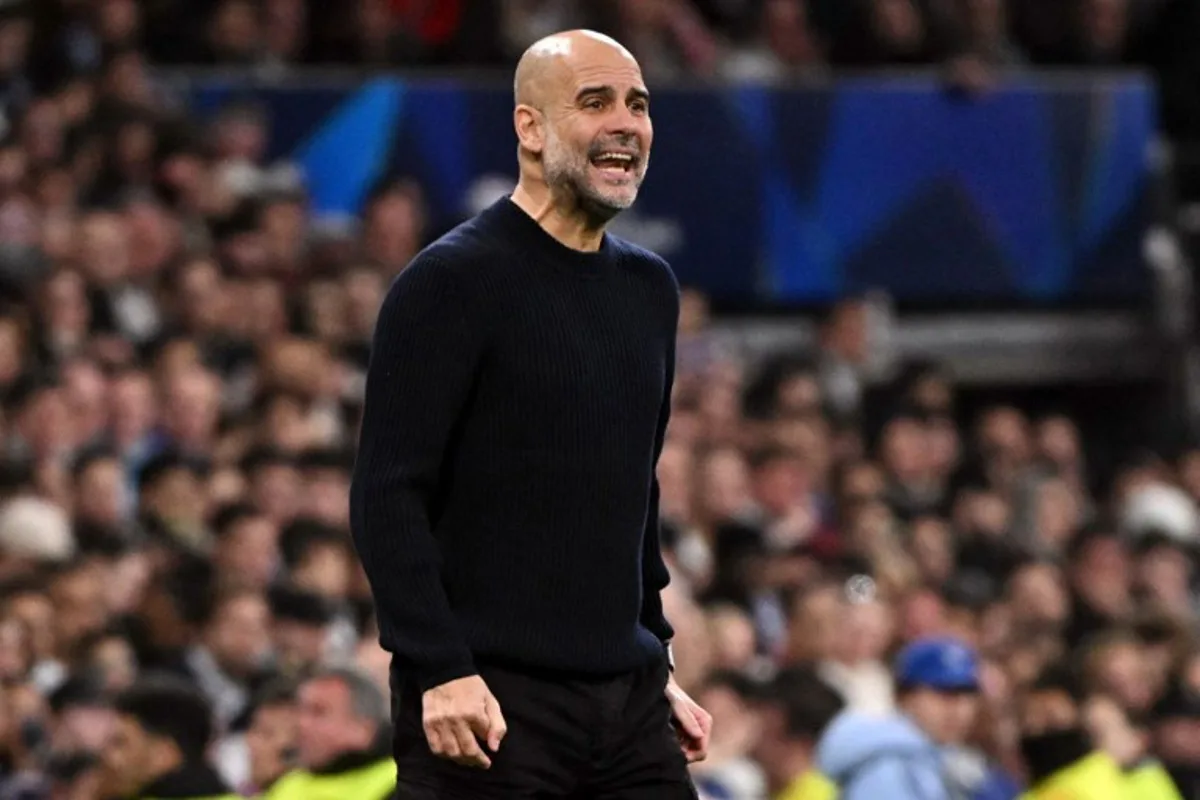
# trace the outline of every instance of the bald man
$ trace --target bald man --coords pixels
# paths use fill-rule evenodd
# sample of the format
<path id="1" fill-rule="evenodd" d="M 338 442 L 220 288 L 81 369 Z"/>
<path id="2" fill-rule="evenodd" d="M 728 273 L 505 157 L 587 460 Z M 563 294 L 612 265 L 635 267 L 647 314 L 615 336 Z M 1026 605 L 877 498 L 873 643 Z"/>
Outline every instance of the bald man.
<path id="1" fill-rule="evenodd" d="M 677 282 L 662 258 L 604 232 L 608 221 L 634 202 L 647 168 L 652 140 L 649 96 L 636 60 L 615 40 L 575 30 L 538 41 L 516 67 L 514 116 L 521 179 L 515 191 L 421 252 L 391 286 L 377 321 L 351 503 L 353 533 L 376 600 L 382 645 L 391 652 L 398 799 L 581 798 L 668 800 L 696 797 L 686 763 L 705 757 L 711 720 L 672 680 L 668 643 L 673 634 L 659 597 L 669 578 L 660 552 L 655 471 L 669 414 L 679 296 Z"/>

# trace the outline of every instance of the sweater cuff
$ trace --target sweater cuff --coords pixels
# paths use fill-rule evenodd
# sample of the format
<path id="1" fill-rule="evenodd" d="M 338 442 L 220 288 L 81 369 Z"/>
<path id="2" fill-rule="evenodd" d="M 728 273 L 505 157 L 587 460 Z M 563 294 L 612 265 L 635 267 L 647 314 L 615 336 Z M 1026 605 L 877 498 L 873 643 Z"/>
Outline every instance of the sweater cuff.
<path id="1" fill-rule="evenodd" d="M 427 671 L 419 672 L 416 676 L 419 689 L 422 693 L 454 680 L 479 674 L 473 662 L 468 661 L 445 666 L 433 671 Z"/>

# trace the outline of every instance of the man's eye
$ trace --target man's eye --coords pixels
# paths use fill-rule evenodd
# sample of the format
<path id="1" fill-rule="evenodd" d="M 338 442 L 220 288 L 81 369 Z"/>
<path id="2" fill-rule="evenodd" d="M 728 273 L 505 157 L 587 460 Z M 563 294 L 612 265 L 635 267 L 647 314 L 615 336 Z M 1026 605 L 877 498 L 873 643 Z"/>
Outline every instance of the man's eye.
<path id="1" fill-rule="evenodd" d="M 586 101 L 585 106 L 590 109 L 597 110 L 603 108 L 603 101 L 598 98 L 594 98 Z"/>

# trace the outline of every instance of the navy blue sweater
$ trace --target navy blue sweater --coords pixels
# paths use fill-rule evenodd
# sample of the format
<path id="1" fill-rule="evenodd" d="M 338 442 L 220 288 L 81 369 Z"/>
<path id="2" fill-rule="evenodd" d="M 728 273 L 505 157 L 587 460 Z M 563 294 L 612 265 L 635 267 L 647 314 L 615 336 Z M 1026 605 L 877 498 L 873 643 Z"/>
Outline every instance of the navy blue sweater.
<path id="1" fill-rule="evenodd" d="M 563 246 L 506 197 L 425 249 L 392 284 L 379 315 L 368 372 L 365 408 L 351 495 L 353 537 L 374 593 L 383 645 L 393 654 L 393 673 L 426 689 L 473 673 L 481 662 L 584 675 L 618 674 L 660 658 L 673 631 L 663 616 L 660 595 L 668 580 L 658 537 L 658 489 L 654 473 L 669 413 L 679 301 L 678 287 L 666 262 L 645 250 L 607 234 L 598 253 L 579 252 Z"/>

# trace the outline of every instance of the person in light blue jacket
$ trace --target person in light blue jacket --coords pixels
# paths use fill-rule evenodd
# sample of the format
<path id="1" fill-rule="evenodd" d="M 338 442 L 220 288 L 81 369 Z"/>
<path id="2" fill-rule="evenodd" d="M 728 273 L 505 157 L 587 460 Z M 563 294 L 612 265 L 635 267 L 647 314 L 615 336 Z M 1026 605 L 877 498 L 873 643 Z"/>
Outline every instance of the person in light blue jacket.
<path id="1" fill-rule="evenodd" d="M 900 713 L 884 717 L 851 711 L 844 712 L 829 725 L 818 744 L 816 757 L 819 770 L 839 786 L 841 800 L 973 800 L 991 777 L 984 759 L 963 746 L 974 724 L 978 703 L 978 660 L 973 650 L 954 639 L 928 639 L 915 642 L 900 652 L 895 669 Z"/>

